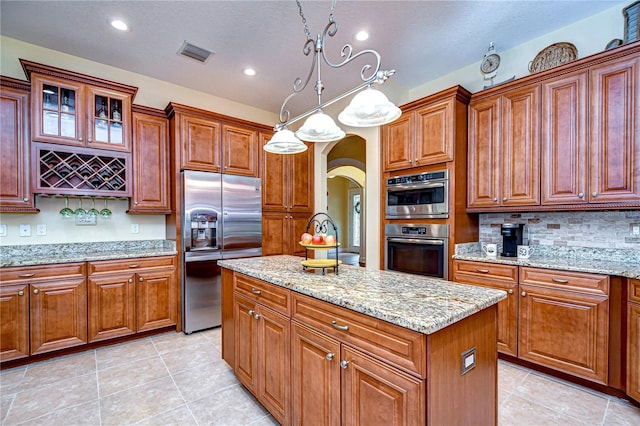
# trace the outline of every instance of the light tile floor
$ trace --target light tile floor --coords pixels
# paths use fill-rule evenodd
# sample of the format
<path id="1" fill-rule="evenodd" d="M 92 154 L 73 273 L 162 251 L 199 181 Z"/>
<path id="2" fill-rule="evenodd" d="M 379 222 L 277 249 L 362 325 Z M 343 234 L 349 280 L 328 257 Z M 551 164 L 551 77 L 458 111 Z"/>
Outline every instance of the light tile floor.
<path id="1" fill-rule="evenodd" d="M 220 328 L 188 335 L 172 332 L 3 371 L 0 375 L 0 416 L 3 425 L 62 425 L 66 426 L 123 425 L 273 425 L 277 424 L 267 412 L 238 382 L 228 366 L 220 357 Z M 499 425 L 640 425 L 640 410 L 625 401 L 605 395 L 501 361 L 499 365 Z"/>

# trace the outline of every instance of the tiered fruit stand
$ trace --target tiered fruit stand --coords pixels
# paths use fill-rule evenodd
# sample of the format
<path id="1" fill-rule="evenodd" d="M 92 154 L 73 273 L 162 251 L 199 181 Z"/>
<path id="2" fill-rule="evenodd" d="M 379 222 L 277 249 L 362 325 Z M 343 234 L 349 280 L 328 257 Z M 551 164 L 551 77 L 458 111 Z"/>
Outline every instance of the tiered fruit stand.
<path id="1" fill-rule="evenodd" d="M 326 275 L 326 269 L 334 269 L 337 276 L 338 272 L 338 266 L 343 262 L 338 259 L 339 245 L 337 227 L 328 214 L 324 213 L 316 213 L 310 218 L 305 231 L 310 234 L 329 234 L 332 230 L 335 237 L 335 245 L 315 244 L 306 244 L 299 242 L 305 249 L 305 259 L 301 262 L 303 266 L 303 270 L 312 269 L 322 269 L 322 274 Z M 309 259 L 309 250 L 329 250 L 335 248 L 335 259 Z"/>

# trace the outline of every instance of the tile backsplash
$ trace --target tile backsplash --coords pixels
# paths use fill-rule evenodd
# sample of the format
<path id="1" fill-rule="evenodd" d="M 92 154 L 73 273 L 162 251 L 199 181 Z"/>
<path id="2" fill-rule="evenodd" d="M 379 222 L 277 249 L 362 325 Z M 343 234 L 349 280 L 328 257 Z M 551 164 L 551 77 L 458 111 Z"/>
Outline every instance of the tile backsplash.
<path id="1" fill-rule="evenodd" d="M 523 223 L 527 225 L 529 232 L 530 244 L 549 246 L 630 249 L 640 249 L 640 236 L 633 236 L 634 227 L 640 228 L 640 210 L 629 210 L 626 211 L 553 212 L 513 213 L 487 213 L 479 215 L 479 241 L 488 242 L 502 243 L 500 228 L 503 223 Z"/>

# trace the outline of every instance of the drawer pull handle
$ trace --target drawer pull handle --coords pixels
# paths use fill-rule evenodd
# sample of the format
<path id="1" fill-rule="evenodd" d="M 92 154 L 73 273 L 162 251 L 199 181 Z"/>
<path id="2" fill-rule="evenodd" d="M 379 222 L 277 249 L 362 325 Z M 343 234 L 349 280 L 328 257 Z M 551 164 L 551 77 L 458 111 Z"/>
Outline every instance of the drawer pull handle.
<path id="1" fill-rule="evenodd" d="M 326 354 L 326 358 L 328 361 L 332 361 L 333 360 L 335 355 L 333 354 L 335 353 L 328 353 Z"/>
<path id="2" fill-rule="evenodd" d="M 256 295 L 260 295 L 261 294 L 261 290 L 258 290 L 254 288 L 253 289 L 252 287 L 251 292 Z"/>
<path id="3" fill-rule="evenodd" d="M 557 283 L 561 283 L 565 284 L 569 282 L 569 281 L 565 279 L 561 279 L 553 278 L 552 276 L 552 281 Z"/>
<path id="4" fill-rule="evenodd" d="M 18 296 L 23 296 L 24 295 L 24 291 L 20 290 L 18 293 Z"/>
<path id="5" fill-rule="evenodd" d="M 130 263 L 129 268 L 137 268 L 140 266 L 137 264 L 131 264 Z"/>
<path id="6" fill-rule="evenodd" d="M 349 363 L 349 361 L 343 360 L 340 362 L 340 366 L 342 369 L 346 369 Z"/>
<path id="7" fill-rule="evenodd" d="M 25 273 L 23 274 L 19 274 L 19 277 L 22 278 L 26 278 L 35 276 L 35 273 Z"/>
<path id="8" fill-rule="evenodd" d="M 38 289 L 34 289 L 33 292 L 33 294 L 38 294 L 39 292 L 39 290 Z"/>
<path id="9" fill-rule="evenodd" d="M 332 321 L 332 326 L 336 329 L 342 331 L 348 331 L 349 328 L 348 325 L 338 325 L 336 321 Z"/>
<path id="10" fill-rule="evenodd" d="M 490 272 L 489 271 L 488 269 L 487 269 L 476 269 L 476 272 L 485 274 Z"/>

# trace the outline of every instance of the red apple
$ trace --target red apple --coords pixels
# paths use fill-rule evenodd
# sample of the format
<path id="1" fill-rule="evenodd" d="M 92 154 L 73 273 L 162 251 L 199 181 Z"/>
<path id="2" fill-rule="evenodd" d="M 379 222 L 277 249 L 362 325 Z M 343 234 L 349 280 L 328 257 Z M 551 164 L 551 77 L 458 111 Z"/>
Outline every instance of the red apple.
<path id="1" fill-rule="evenodd" d="M 333 246 L 336 244 L 336 240 L 335 236 L 331 235 L 327 235 L 324 240 L 324 242 L 326 245 Z"/>
<path id="2" fill-rule="evenodd" d="M 315 234 L 317 235 L 313 235 L 312 240 L 312 244 L 317 245 L 322 245 L 324 241 L 323 242 L 323 238 L 321 235 Z"/>
<path id="3" fill-rule="evenodd" d="M 303 233 L 300 240 L 303 244 L 307 245 L 311 243 L 312 241 L 312 235 L 308 233 Z"/>

